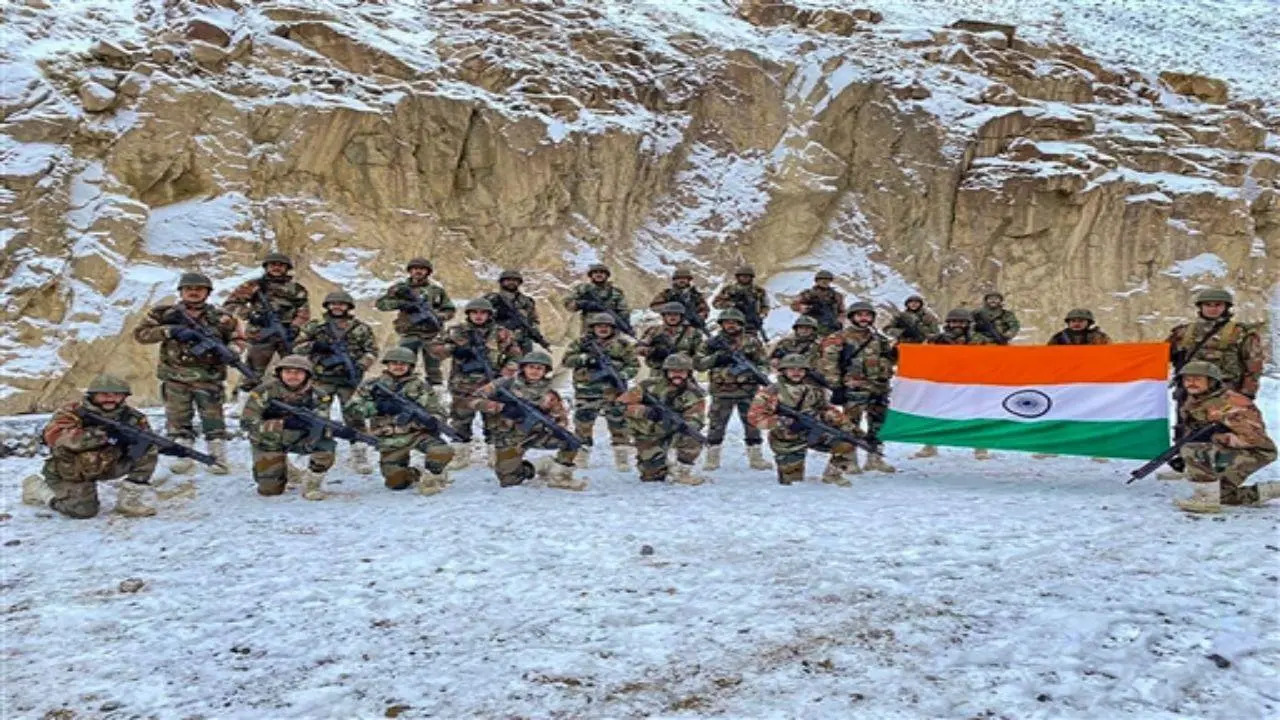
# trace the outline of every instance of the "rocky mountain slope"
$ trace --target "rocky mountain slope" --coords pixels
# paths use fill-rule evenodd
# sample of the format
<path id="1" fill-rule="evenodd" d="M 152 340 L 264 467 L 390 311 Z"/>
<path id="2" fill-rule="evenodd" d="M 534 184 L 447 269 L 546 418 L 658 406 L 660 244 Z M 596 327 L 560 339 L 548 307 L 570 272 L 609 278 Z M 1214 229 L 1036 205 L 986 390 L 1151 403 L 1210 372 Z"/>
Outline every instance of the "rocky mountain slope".
<path id="1" fill-rule="evenodd" d="M 370 302 L 410 256 L 429 255 L 454 296 L 466 298 L 490 284 L 503 266 L 523 267 L 534 294 L 553 300 L 594 260 L 609 262 L 634 303 L 644 302 L 677 263 L 692 265 L 713 285 L 740 261 L 756 264 L 776 300 L 787 301 L 818 267 L 830 267 L 848 291 L 886 305 L 918 289 L 942 310 L 999 287 L 1024 317 L 1029 341 L 1041 342 L 1070 306 L 1092 306 L 1106 329 L 1125 339 L 1156 339 L 1187 313 L 1190 292 L 1207 283 L 1233 287 L 1241 316 L 1262 321 L 1280 266 L 1280 108 L 1204 75 L 1125 66 L 1089 55 L 1088 49 L 982 26 L 943 27 L 901 1 L 854 10 L 846 3 L 765 0 L 657 2 L 400 2 L 199 0 L 24 0 L 0 8 L 6 53 L 0 75 L 0 413 L 45 409 L 103 367 L 125 372 L 150 400 L 153 353 L 126 335 L 146 305 L 168 297 L 181 270 L 211 273 L 221 290 L 256 272 L 256 259 L 271 248 L 293 254 L 314 294 L 345 286 L 384 334 L 391 324 Z M 566 327 L 564 312 L 545 304 L 555 337 Z M 793 316 L 779 309 L 769 321 L 780 330 Z"/>

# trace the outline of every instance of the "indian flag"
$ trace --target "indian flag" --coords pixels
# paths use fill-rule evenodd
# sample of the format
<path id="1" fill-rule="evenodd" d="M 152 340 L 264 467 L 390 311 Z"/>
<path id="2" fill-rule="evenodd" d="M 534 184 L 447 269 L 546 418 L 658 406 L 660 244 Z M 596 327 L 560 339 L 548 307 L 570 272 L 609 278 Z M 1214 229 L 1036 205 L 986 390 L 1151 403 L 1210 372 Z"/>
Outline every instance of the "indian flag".
<path id="1" fill-rule="evenodd" d="M 888 413 L 880 438 L 891 441 L 1105 457 L 1149 459 L 1163 452 L 1169 444 L 1167 384 L 1168 344 L 1143 343 L 1094 346 L 984 346 L 902 345 Z"/>

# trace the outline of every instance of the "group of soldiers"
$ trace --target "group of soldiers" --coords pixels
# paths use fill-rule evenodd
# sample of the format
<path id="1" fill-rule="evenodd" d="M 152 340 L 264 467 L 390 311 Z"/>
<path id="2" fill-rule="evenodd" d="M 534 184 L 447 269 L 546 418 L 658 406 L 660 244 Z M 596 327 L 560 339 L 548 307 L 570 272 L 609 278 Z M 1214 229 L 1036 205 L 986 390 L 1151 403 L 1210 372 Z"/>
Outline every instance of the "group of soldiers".
<path id="1" fill-rule="evenodd" d="M 156 513 L 148 496 L 159 453 L 173 457 L 166 468 L 171 476 L 190 475 L 199 461 L 216 474 L 230 473 L 224 410 L 228 367 L 239 369 L 245 399 L 239 422 L 252 447 L 252 476 L 263 496 L 280 495 L 295 480 L 305 499 L 322 500 L 338 440 L 350 442 L 352 464 L 360 475 L 374 472 L 365 446 L 375 448 L 386 488 L 434 494 L 450 486 L 450 473 L 478 461 L 490 465 L 504 488 L 539 478 L 552 488 L 581 491 L 598 418 L 607 424 L 615 468 L 638 471 L 641 480 L 696 485 L 706 480 L 694 467 L 705 452 L 702 471 L 719 469 L 727 425 L 735 413 L 743 425 L 747 460 L 753 470 L 774 470 L 783 485 L 803 480 L 809 450 L 830 454 L 821 481 L 847 487 L 851 475 L 867 470 L 892 473 L 877 436 L 886 416 L 898 347 L 903 344 L 1008 344 L 1021 328 L 999 292 L 989 292 L 976 310 L 954 308 L 940 321 L 915 294 L 878 329 L 878 310 L 865 300 L 847 303 L 825 270 L 790 305 L 799 314 L 790 334 L 769 344 L 763 322 L 772 308 L 751 267 L 736 268 L 732 280 L 709 300 L 685 268 L 648 305 L 661 319 L 635 336 L 626 299 L 605 265 L 592 265 L 562 303 L 581 318 L 580 334 L 568 344 L 560 365 L 572 371 L 573 407 L 552 386 L 553 364 L 534 298 L 523 292 L 520 272 L 503 271 L 496 289 L 457 308 L 425 258 L 408 261 L 405 276 L 375 301 L 378 311 L 395 312 L 396 343 L 380 355 L 371 326 L 354 315 L 355 299 L 340 290 L 323 297 L 321 318 L 310 317 L 308 290 L 294 278 L 291 258 L 275 252 L 264 258 L 262 275 L 235 288 L 221 307 L 208 301 L 214 284 L 198 272 L 181 275 L 178 302 L 152 307 L 132 333 L 137 342 L 157 345 L 167 436 L 152 433 L 144 415 L 126 404 L 131 388 L 110 374 L 92 380 L 82 399 L 57 411 L 42 434 L 51 453 L 41 472 L 24 480 L 23 499 L 73 517 L 91 517 L 100 510 L 96 482 L 123 477 L 116 510 L 132 517 Z M 1210 289 L 1197 295 L 1198 319 L 1171 332 L 1172 362 L 1180 377 L 1178 437 L 1188 437 L 1210 424 L 1221 431 L 1182 448 L 1186 477 L 1194 483 L 1194 496 L 1180 507 L 1210 513 L 1223 504 L 1255 504 L 1276 496 L 1274 484 L 1243 487 L 1244 479 L 1277 456 L 1253 401 L 1264 360 L 1256 327 L 1234 320 L 1230 293 Z M 1105 344 L 1110 341 L 1088 310 L 1075 309 L 1048 344 Z M 197 415 L 207 454 L 195 450 Z M 164 496 L 191 491 L 190 482 L 174 484 Z M 536 448 L 555 451 L 529 461 L 525 453 Z M 343 422 L 328 418 L 336 400 Z M 762 454 L 766 432 L 774 463 Z M 928 445 L 913 457 L 937 455 Z M 694 374 L 707 372 L 706 390 Z"/>

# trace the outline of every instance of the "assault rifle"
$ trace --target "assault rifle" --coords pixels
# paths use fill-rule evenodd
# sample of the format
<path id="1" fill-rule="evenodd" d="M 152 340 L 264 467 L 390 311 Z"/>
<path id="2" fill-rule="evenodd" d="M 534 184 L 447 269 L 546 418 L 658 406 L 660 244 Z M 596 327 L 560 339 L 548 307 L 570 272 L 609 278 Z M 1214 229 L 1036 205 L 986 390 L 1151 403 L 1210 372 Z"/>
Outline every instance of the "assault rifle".
<path id="1" fill-rule="evenodd" d="M 758 311 L 754 298 L 749 298 L 750 303 L 737 304 L 738 309 L 742 312 L 746 321 L 747 328 L 752 330 L 759 335 L 762 341 L 766 343 L 770 341 L 763 327 L 763 323 Z"/>
<path id="2" fill-rule="evenodd" d="M 914 316 L 907 310 L 900 311 L 893 307 L 894 315 L 894 319 L 892 325 L 902 328 L 904 335 L 921 343 L 927 342 L 927 338 L 924 333 L 920 328 L 918 319 L 907 319 Z"/>
<path id="3" fill-rule="evenodd" d="M 809 304 L 811 316 L 817 321 L 823 329 L 833 329 L 838 331 L 841 325 L 834 307 L 831 303 L 821 302 L 812 302 L 807 304 Z"/>
<path id="4" fill-rule="evenodd" d="M 489 296 L 496 304 L 496 314 L 495 321 L 507 328 L 520 330 L 529 338 L 545 350 L 550 351 L 550 344 L 541 331 L 532 325 L 527 318 L 500 293 L 494 293 Z"/>
<path id="5" fill-rule="evenodd" d="M 709 440 L 691 424 L 679 413 L 664 403 L 656 396 L 647 390 L 642 389 L 642 401 L 645 406 L 657 409 L 661 412 L 662 418 L 658 422 L 671 434 L 681 433 L 688 436 L 705 446 Z"/>
<path id="6" fill-rule="evenodd" d="M 727 367 L 730 373 L 736 376 L 745 375 L 750 375 L 756 384 L 767 386 L 772 384 L 770 378 L 758 368 L 738 350 L 734 350 L 729 347 L 728 342 L 723 335 L 711 340 L 706 347 L 716 354 L 727 356 L 729 363 L 717 366 Z"/>
<path id="7" fill-rule="evenodd" d="M 95 426 L 103 428 L 116 445 L 123 446 L 126 456 L 132 461 L 138 461 L 153 445 L 160 454 L 176 457 L 190 458 L 208 466 L 218 465 L 219 461 L 215 457 L 195 450 L 172 440 L 131 425 L 104 416 L 82 406 L 76 409 L 75 413 L 86 426 Z"/>
<path id="8" fill-rule="evenodd" d="M 210 331 L 191 317 L 184 311 L 179 309 L 170 315 L 177 317 L 182 325 L 198 334 L 198 339 L 191 342 L 188 352 L 197 357 L 204 357 L 211 354 L 222 364 L 234 367 L 248 382 L 256 384 L 261 378 L 255 371 L 242 361 L 240 357 Z"/>
<path id="9" fill-rule="evenodd" d="M 1181 407 L 1187 398 L 1185 390 L 1178 381 L 1178 374 L 1185 365 L 1192 360 L 1199 351 L 1230 321 L 1230 317 L 1223 315 L 1211 328 L 1189 351 L 1176 351 L 1172 357 L 1174 372 L 1168 384 L 1173 390 L 1173 398 L 1177 407 Z M 1168 464 L 1175 471 L 1181 472 L 1185 471 L 1185 463 L 1178 454 L 1174 453 Z M 1173 436 L 1175 441 L 1180 440 L 1185 432 L 1185 427 L 1179 417 L 1174 426 Z"/>
<path id="10" fill-rule="evenodd" d="M 588 335 L 583 337 L 579 342 L 579 346 L 585 354 L 591 357 L 595 365 L 595 369 L 590 372 L 589 378 L 592 383 L 603 381 L 619 392 L 625 392 L 627 388 L 627 382 L 614 367 L 608 355 L 594 337 Z"/>
<path id="11" fill-rule="evenodd" d="M 992 321 L 986 317 L 981 310 L 973 312 L 975 328 L 980 332 L 989 336 L 996 341 L 996 344 L 1007 345 L 1010 339 L 1005 336 L 997 329 Z"/>
<path id="12" fill-rule="evenodd" d="M 1219 432 L 1229 432 L 1228 428 L 1219 423 L 1213 423 L 1176 439 L 1174 443 L 1162 453 L 1130 473 L 1131 477 L 1125 484 L 1130 484 L 1149 475 L 1162 465 L 1171 460 L 1180 456 L 1180 450 L 1184 445 L 1195 442 L 1206 442 L 1215 434 Z"/>
<path id="13" fill-rule="evenodd" d="M 430 332 L 438 331 L 443 328 L 443 323 L 434 311 L 429 300 L 409 286 L 403 286 L 400 310 L 405 313 L 406 318 L 412 327 L 423 327 Z"/>
<path id="14" fill-rule="evenodd" d="M 377 447 L 379 441 L 374 437 L 324 417 L 310 410 L 285 403 L 277 399 L 269 399 L 265 410 L 269 412 L 292 416 L 303 422 L 308 433 L 308 444 L 313 444 L 322 438 L 324 431 L 328 430 L 333 437 L 352 443 L 358 442 Z"/>
<path id="15" fill-rule="evenodd" d="M 534 404 L 520 397 L 510 390 L 508 383 L 502 382 L 496 384 L 490 399 L 504 405 L 503 416 L 516 422 L 519 429 L 526 434 L 532 433 L 535 429 L 541 427 L 559 441 L 566 450 L 577 452 L 582 446 L 582 442 L 571 432 L 558 424 Z"/>
<path id="16" fill-rule="evenodd" d="M 497 375 L 488 356 L 488 349 L 485 344 L 483 334 L 477 330 L 470 330 L 468 334 L 468 344 L 455 348 L 453 353 L 455 360 L 461 363 L 459 369 L 466 374 L 482 373 L 489 380 L 493 380 Z"/>
<path id="17" fill-rule="evenodd" d="M 628 319 L 624 317 L 614 310 L 605 306 L 597 301 L 584 299 L 576 301 L 578 308 L 589 313 L 603 313 L 609 315 L 614 321 L 619 330 L 630 337 L 635 338 L 634 331 Z"/>
<path id="18" fill-rule="evenodd" d="M 339 334 L 333 322 L 329 321 L 328 325 L 330 340 L 322 345 L 328 348 L 328 355 L 319 362 L 320 366 L 326 369 L 339 368 L 343 370 L 347 386 L 357 386 L 363 377 L 365 371 L 356 364 L 350 354 L 346 336 Z"/>
<path id="19" fill-rule="evenodd" d="M 807 444 L 814 445 L 820 443 L 824 437 L 830 437 L 836 440 L 847 442 L 870 453 L 879 453 L 879 448 L 876 444 L 853 434 L 826 424 L 813 417 L 778 403 L 776 407 L 777 414 L 790 420 L 792 432 L 805 434 Z"/>
<path id="20" fill-rule="evenodd" d="M 265 287 L 265 280 L 260 280 L 254 297 L 259 306 L 250 316 L 250 321 L 260 329 L 256 339 L 262 342 L 273 340 L 278 341 L 282 346 L 286 355 L 292 352 L 296 329 L 291 326 L 285 326 L 280 319 L 279 314 L 271 303 Z"/>
<path id="21" fill-rule="evenodd" d="M 413 400 L 379 382 L 374 382 L 369 387 L 373 396 L 378 403 L 387 403 L 394 407 L 397 413 L 397 423 L 406 425 L 411 422 L 423 427 L 430 434 L 444 437 L 453 442 L 466 442 L 465 438 Z"/>

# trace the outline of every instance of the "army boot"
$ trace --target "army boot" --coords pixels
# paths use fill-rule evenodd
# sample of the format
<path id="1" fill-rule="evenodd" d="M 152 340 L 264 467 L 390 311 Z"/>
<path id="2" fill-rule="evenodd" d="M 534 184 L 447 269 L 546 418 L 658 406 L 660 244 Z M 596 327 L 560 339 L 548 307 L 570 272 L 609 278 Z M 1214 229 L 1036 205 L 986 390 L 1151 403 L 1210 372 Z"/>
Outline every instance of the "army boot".
<path id="1" fill-rule="evenodd" d="M 992 459 L 992 457 L 987 449 L 983 448 L 975 448 L 973 454 L 974 460 L 987 460 Z"/>
<path id="2" fill-rule="evenodd" d="M 127 517 L 147 517 L 156 515 L 156 509 L 146 502 L 147 486 L 127 481 L 123 481 L 118 489 L 115 512 Z"/>
<path id="3" fill-rule="evenodd" d="M 432 473 L 429 471 L 423 473 L 418 482 L 418 491 L 420 495 L 428 496 L 436 494 L 444 490 L 449 485 L 448 470 L 447 468 L 440 473 Z"/>
<path id="4" fill-rule="evenodd" d="M 844 476 L 844 471 L 834 458 L 829 458 L 825 467 L 821 479 L 823 483 L 836 485 L 842 487 L 848 487 L 852 484 L 850 480 Z M 852 465 L 856 468 L 856 460 Z"/>
<path id="5" fill-rule="evenodd" d="M 704 461 L 703 469 L 707 471 L 714 471 L 720 469 L 721 459 L 721 452 L 722 448 L 719 444 L 707 447 L 706 457 Z"/>
<path id="6" fill-rule="evenodd" d="M 31 474 L 24 479 L 22 485 L 22 502 L 26 504 L 48 508 L 50 503 L 56 496 L 55 492 L 50 488 L 42 475 L 38 474 Z"/>
<path id="7" fill-rule="evenodd" d="M 1192 483 L 1192 496 L 1187 499 L 1175 499 L 1174 503 L 1181 510 L 1191 513 L 1216 513 L 1221 512 L 1220 485 L 1218 481 Z"/>
<path id="8" fill-rule="evenodd" d="M 468 468 L 472 460 L 472 443 L 460 443 L 453 446 L 455 452 L 454 456 L 447 466 L 447 470 L 456 471 Z"/>
<path id="9" fill-rule="evenodd" d="M 587 480 L 575 477 L 573 473 L 574 467 L 555 463 L 551 467 L 546 481 L 547 487 L 551 488 L 575 491 L 584 490 L 587 486 Z"/>
<path id="10" fill-rule="evenodd" d="M 624 472 L 632 470 L 632 458 L 634 454 L 634 448 L 623 446 L 615 446 L 612 448 L 613 452 L 615 470 Z"/>
<path id="11" fill-rule="evenodd" d="M 671 481 L 678 484 L 693 486 L 703 484 L 706 480 L 701 476 L 697 475 L 693 465 L 677 462 L 671 466 Z"/>
<path id="12" fill-rule="evenodd" d="M 192 473 L 194 469 L 194 460 L 183 457 L 177 457 L 172 460 L 169 465 L 169 472 L 175 475 L 184 475 Z M 190 449 L 194 447 L 194 440 L 187 438 L 181 438 L 176 440 L 176 442 L 186 448 Z"/>
<path id="13" fill-rule="evenodd" d="M 1259 496 L 1255 502 L 1249 504 L 1253 507 L 1260 507 L 1270 500 L 1280 498 L 1280 482 L 1262 482 L 1255 485 Z"/>
<path id="14" fill-rule="evenodd" d="M 210 467 L 209 473 L 220 476 L 229 474 L 230 470 L 227 454 L 226 440 L 216 439 L 218 440 L 209 440 L 206 442 L 208 454 L 215 458 L 216 464 Z"/>
<path id="15" fill-rule="evenodd" d="M 747 455 L 750 469 L 757 470 L 772 470 L 774 465 L 764 458 L 762 445 L 747 445 Z"/>
<path id="16" fill-rule="evenodd" d="M 353 468 L 357 474 L 364 475 L 369 475 L 373 473 L 373 468 L 370 463 L 367 449 L 364 445 L 356 444 L 351 446 L 351 460 Z"/>
<path id="17" fill-rule="evenodd" d="M 322 500 L 326 498 L 327 494 L 324 489 L 324 474 L 307 469 L 301 474 L 302 492 L 303 499 L 314 501 Z"/>
<path id="18" fill-rule="evenodd" d="M 1158 471 L 1155 476 L 1158 480 L 1173 481 L 1178 481 L 1185 480 L 1186 478 L 1185 472 L 1173 469 Z"/>
<path id="19" fill-rule="evenodd" d="M 932 445 L 924 445 L 916 452 L 911 457 L 914 459 L 919 459 L 936 457 L 938 453 L 936 446 Z"/>
<path id="20" fill-rule="evenodd" d="M 574 459 L 574 467 L 581 469 L 587 469 L 589 466 L 590 453 L 591 447 L 583 444 L 576 453 Z"/>
<path id="21" fill-rule="evenodd" d="M 895 473 L 897 468 L 886 462 L 881 453 L 869 453 L 865 465 L 865 469 L 886 473 Z M 856 467 L 856 459 L 854 464 Z"/>

